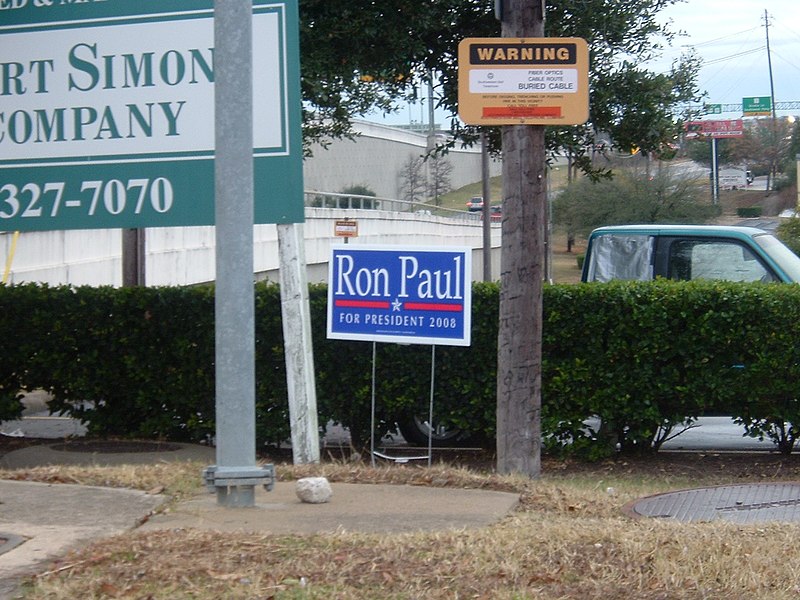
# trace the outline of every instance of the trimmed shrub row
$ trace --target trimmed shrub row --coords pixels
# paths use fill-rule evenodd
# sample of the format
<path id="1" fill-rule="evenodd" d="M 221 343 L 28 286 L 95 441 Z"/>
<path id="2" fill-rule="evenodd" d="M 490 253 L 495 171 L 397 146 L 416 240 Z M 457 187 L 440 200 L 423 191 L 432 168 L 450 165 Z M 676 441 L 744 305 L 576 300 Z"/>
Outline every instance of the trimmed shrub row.
<path id="1" fill-rule="evenodd" d="M 545 286 L 542 426 L 548 449 L 599 456 L 615 451 L 651 451 L 701 415 L 713 412 L 736 417 L 751 435 L 771 438 L 784 453 L 792 450 L 800 421 L 796 387 L 800 374 L 800 287 L 778 284 L 742 284 L 657 281 Z M 0 288 L 0 419 L 12 419 L 20 414 L 19 390 L 42 388 L 53 393 L 52 408 L 84 420 L 93 435 L 198 441 L 214 434 L 214 288 L 80 288 L 21 285 Z M 437 347 L 435 400 L 436 420 L 462 428 L 484 443 L 491 444 L 495 431 L 498 288 L 494 283 L 473 285 L 472 347 Z M 325 338 L 326 286 L 312 286 L 310 292 L 320 424 L 335 421 L 349 427 L 357 446 L 369 440 L 372 360 L 372 343 L 329 340 Z M 256 287 L 256 416 L 258 444 L 277 443 L 290 437 L 278 287 L 259 283 Z M 426 414 L 430 388 L 430 346 L 378 344 L 376 348 L 377 419 L 382 432 L 390 429 L 405 414 Z"/>
<path id="2" fill-rule="evenodd" d="M 744 218 L 756 218 L 761 216 L 762 212 L 762 208 L 759 206 L 752 206 L 748 207 L 741 207 L 737 208 L 737 216 Z"/>

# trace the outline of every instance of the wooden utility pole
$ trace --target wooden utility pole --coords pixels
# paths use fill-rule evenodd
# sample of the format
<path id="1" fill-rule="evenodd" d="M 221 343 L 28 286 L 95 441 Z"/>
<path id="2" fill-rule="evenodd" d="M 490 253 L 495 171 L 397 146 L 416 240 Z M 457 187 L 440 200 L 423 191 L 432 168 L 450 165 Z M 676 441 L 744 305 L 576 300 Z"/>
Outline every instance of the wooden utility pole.
<path id="1" fill-rule="evenodd" d="M 517 473 L 537 479 L 541 470 L 541 394 L 542 294 L 544 278 L 546 200 L 545 127 L 541 125 L 512 125 L 502 127 L 503 173 L 501 276 L 497 382 L 497 469 L 500 474 Z M 544 0 L 502 0 L 502 37 L 519 39 L 544 36 Z"/>
<path id="2" fill-rule="evenodd" d="M 138 229 L 122 229 L 122 283 L 123 287 L 145 286 L 146 245 L 145 240 L 145 229 L 140 228 Z"/>

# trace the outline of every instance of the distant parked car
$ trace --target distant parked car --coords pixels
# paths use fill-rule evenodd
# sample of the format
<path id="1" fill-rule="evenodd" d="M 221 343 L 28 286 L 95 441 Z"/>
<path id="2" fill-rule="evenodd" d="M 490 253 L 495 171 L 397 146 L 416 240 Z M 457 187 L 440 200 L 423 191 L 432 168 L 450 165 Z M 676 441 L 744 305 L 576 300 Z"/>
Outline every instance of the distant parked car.
<path id="1" fill-rule="evenodd" d="M 767 282 L 771 281 L 793 283 L 800 282 L 800 258 L 774 236 L 760 229 L 750 227 L 691 225 L 627 225 L 603 227 L 594 230 L 589 238 L 582 276 L 582 281 L 639 280 L 647 281 L 660 277 L 677 280 L 705 279 L 748 282 L 758 281 Z"/>
<path id="2" fill-rule="evenodd" d="M 483 198 L 479 196 L 476 196 L 471 198 L 466 204 L 468 211 L 473 212 L 479 211 L 483 209 L 484 201 L 483 203 Z"/>
<path id="3" fill-rule="evenodd" d="M 493 222 L 498 222 L 498 223 L 502 221 L 502 207 L 499 205 L 495 205 L 490 207 L 490 221 Z M 481 219 L 483 219 L 483 215 L 481 215 Z"/>

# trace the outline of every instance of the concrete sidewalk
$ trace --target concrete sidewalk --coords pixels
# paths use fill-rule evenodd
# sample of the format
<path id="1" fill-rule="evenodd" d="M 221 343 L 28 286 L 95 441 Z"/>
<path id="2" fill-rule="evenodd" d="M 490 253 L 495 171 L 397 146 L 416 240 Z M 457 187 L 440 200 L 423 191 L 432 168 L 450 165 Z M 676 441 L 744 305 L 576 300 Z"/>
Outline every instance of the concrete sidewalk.
<path id="1" fill-rule="evenodd" d="M 46 484 L 0 480 L 0 599 L 13 598 L 23 577 L 48 570 L 52 562 L 73 548 L 138 527 L 145 530 L 184 528 L 197 528 L 222 532 L 243 531 L 297 534 L 334 533 L 338 531 L 387 533 L 487 526 L 509 514 L 518 502 L 518 495 L 493 491 L 422 487 L 418 486 L 332 483 L 333 498 L 326 504 L 304 504 L 296 497 L 294 482 L 279 482 L 270 493 L 257 487 L 255 507 L 249 508 L 227 508 L 218 506 L 216 496 L 200 487 L 202 477 L 198 471 L 198 491 L 195 496 L 160 513 L 157 508 L 169 498 L 137 491 L 59 484 Z M 29 447 L 6 454 L 0 461 L 0 466 L 9 470 L 43 465 L 144 463 L 174 460 L 200 460 L 213 465 L 215 451 L 209 447 L 180 444 L 178 449 L 161 452 L 102 453 L 72 452 L 57 439 L 51 444 Z"/>
<path id="2" fill-rule="evenodd" d="M 0 547 L 0 598 L 14 598 L 13 593 L 22 578 L 47 569 L 50 562 L 64 555 L 68 550 L 102 537 L 112 536 L 133 528 L 167 498 L 139 491 L 61 484 L 56 485 L 37 483 L 0 480 L 0 541 L 5 541 Z M 5 546 L 11 547 L 7 552 L 2 552 Z"/>
<path id="3" fill-rule="evenodd" d="M 376 533 L 392 533 L 480 527 L 486 526 L 509 514 L 518 502 L 518 495 L 504 492 L 402 485 L 331 483 L 333 494 L 330 503 L 310 504 L 301 502 L 295 495 L 295 482 L 278 482 L 270 493 L 257 488 L 255 508 L 226 508 L 218 506 L 215 494 L 204 493 L 182 503 L 165 513 L 156 515 L 140 527 L 144 530 L 186 528 L 194 528 L 226 532 L 249 531 L 282 534 L 310 534 L 342 531 Z"/>

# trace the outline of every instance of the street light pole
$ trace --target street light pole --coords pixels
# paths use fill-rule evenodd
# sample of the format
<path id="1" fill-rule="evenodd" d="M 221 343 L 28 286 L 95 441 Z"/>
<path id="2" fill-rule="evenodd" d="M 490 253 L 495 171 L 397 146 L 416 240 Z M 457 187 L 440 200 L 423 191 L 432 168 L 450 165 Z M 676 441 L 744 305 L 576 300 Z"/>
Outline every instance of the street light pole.
<path id="1" fill-rule="evenodd" d="M 768 191 L 775 188 L 775 179 L 777 175 L 777 157 L 775 154 L 777 150 L 777 122 L 773 75 L 771 57 L 769 34 L 769 19 L 767 10 L 765 9 L 764 14 L 766 38 L 766 48 L 768 63 L 771 99 L 771 126 L 773 155 L 770 159 L 770 174 L 768 186 Z"/>

